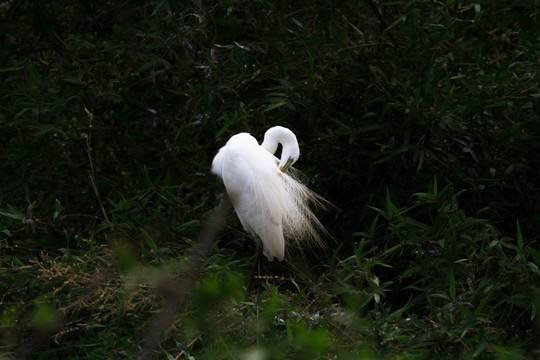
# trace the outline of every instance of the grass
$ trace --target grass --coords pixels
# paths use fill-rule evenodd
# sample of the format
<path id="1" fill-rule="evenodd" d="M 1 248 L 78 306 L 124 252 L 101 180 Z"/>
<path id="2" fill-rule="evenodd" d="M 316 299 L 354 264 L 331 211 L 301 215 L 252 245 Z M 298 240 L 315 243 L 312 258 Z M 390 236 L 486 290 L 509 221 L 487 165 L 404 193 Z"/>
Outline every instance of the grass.
<path id="1" fill-rule="evenodd" d="M 419 193 L 411 207 L 399 209 L 389 198 L 387 209 L 372 209 L 379 214 L 368 231 L 354 234 L 358 240 L 350 256 L 343 256 L 340 248 L 327 252 L 326 257 L 310 274 L 291 264 L 276 270 L 283 275 L 265 280 L 265 290 L 259 303 L 243 302 L 243 287 L 250 262 L 226 247 L 215 248 L 200 271 L 196 285 L 187 302 L 183 302 L 170 322 L 154 358 L 171 357 L 219 358 L 260 356 L 264 358 L 356 358 L 360 356 L 367 358 L 480 357 L 505 356 L 524 357 L 536 348 L 537 307 L 538 251 L 522 246 L 516 238 L 503 237 L 485 220 L 467 217 L 461 209 L 451 186 L 436 192 Z M 139 355 L 152 323 L 167 297 L 161 284 L 180 270 L 185 262 L 179 245 L 148 250 L 144 260 L 126 244 L 92 246 L 89 239 L 81 239 L 87 250 L 65 250 L 62 256 L 40 251 L 23 263 L 20 256 L 3 258 L 3 284 L 10 284 L 3 295 L 2 326 L 5 346 L 16 353 L 37 358 L 108 358 L 112 356 L 131 358 Z M 431 221 L 425 222 L 410 216 L 413 210 Z M 3 243 L 3 253 L 18 252 L 11 245 Z"/>
<path id="2" fill-rule="evenodd" d="M 532 2 L 448 2 L 302 1 L 297 4 L 264 1 L 186 2 L 157 1 L 75 2 L 56 0 L 45 2 L 19 1 L 0 5 L 1 31 L 0 42 L 0 210 L 0 359 L 142 358 L 153 335 L 158 339 L 148 357 L 158 359 L 226 358 L 267 359 L 447 358 L 514 359 L 538 357 L 539 253 L 538 123 L 538 6 Z M 261 301 L 242 301 L 254 247 L 232 215 L 201 263 L 190 265 L 191 251 L 219 201 L 222 185 L 208 172 L 212 157 L 232 134 L 247 130 L 259 138 L 269 126 L 289 126 L 299 137 L 302 155 L 297 165 L 309 186 L 336 205 L 336 209 L 319 215 L 334 239 L 327 239 L 327 248 L 303 253 L 290 244 L 287 264 L 267 264 Z"/>

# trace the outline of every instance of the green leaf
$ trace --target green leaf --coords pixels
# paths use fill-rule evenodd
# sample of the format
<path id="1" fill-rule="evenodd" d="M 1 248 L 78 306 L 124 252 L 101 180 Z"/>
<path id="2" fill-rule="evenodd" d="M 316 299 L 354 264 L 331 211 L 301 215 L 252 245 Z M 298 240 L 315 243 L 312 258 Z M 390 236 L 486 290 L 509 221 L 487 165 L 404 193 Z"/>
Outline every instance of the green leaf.
<path id="1" fill-rule="evenodd" d="M 24 221 L 25 217 L 24 214 L 23 214 L 19 212 L 15 213 L 11 213 L 1 210 L 0 211 L 0 215 L 10 218 L 22 221 Z"/>
<path id="2" fill-rule="evenodd" d="M 456 288 L 454 272 L 453 266 L 450 270 L 449 279 L 449 284 L 450 298 L 453 300 L 455 300 L 456 296 Z"/>
<path id="3" fill-rule="evenodd" d="M 152 238 L 145 230 L 141 228 L 140 230 L 141 234 L 145 240 L 152 250 L 157 252 L 158 248 L 157 244 L 156 244 Z"/>
<path id="4" fill-rule="evenodd" d="M 170 11 L 169 4 L 168 6 L 168 1 L 164 0 L 160 2 L 159 2 L 155 7 L 151 15 L 151 17 L 155 16 L 159 11 L 164 4 L 167 3 L 166 8 L 166 10 Z"/>
<path id="5" fill-rule="evenodd" d="M 487 303 L 489 299 L 489 296 L 486 296 L 485 298 L 481 300 L 481 301 L 478 305 L 474 311 L 474 316 L 477 317 L 483 309 Z"/>
<path id="6" fill-rule="evenodd" d="M 39 329 L 48 328 L 54 325 L 57 320 L 57 315 L 55 309 L 50 305 L 46 303 L 37 303 L 33 319 L 33 325 Z"/>
<path id="7" fill-rule="evenodd" d="M 523 249 L 523 238 L 520 226 L 519 220 L 516 220 L 517 236 L 518 247 L 521 252 Z"/>
<path id="8" fill-rule="evenodd" d="M 287 102 L 281 101 L 280 102 L 274 103 L 268 105 L 264 108 L 263 112 L 267 112 L 278 108 L 288 104 Z"/>
<path id="9" fill-rule="evenodd" d="M 457 306 L 465 316 L 469 319 L 471 319 L 473 316 L 473 312 L 472 312 L 463 305 L 464 304 L 458 303 Z"/>
<path id="10" fill-rule="evenodd" d="M 59 200 L 60 199 L 55 199 L 55 210 L 53 216 L 53 220 L 56 220 L 61 210 L 61 204 Z"/>
<path id="11" fill-rule="evenodd" d="M 483 353 L 486 347 L 486 343 L 485 342 L 481 342 L 476 348 L 472 356 L 474 358 L 478 356 L 482 353 Z"/>
<path id="12" fill-rule="evenodd" d="M 227 131 L 230 125 L 230 123 L 228 122 L 216 133 L 215 138 L 217 139 Z"/>
<path id="13" fill-rule="evenodd" d="M 529 252 L 534 259 L 535 263 L 538 265 L 540 265 L 540 252 L 534 248 L 528 247 Z"/>
<path id="14" fill-rule="evenodd" d="M 402 222 L 404 222 L 405 221 L 398 208 L 392 203 L 390 194 L 388 189 L 387 188 L 386 201 L 387 205 L 388 217 L 391 218 L 391 214 L 393 214 Z"/>
<path id="15" fill-rule="evenodd" d="M 289 320 L 285 320 L 286 330 L 288 340 L 291 341 L 293 340 L 293 335 Z"/>
<path id="16" fill-rule="evenodd" d="M 406 21 L 407 15 L 402 15 L 397 19 L 385 29 L 385 33 L 386 32 L 390 30 L 399 24 Z"/>
<path id="17" fill-rule="evenodd" d="M 23 69 L 23 67 L 11 67 L 7 68 L 0 68 L 0 73 L 2 72 L 6 72 L 17 71 Z"/>

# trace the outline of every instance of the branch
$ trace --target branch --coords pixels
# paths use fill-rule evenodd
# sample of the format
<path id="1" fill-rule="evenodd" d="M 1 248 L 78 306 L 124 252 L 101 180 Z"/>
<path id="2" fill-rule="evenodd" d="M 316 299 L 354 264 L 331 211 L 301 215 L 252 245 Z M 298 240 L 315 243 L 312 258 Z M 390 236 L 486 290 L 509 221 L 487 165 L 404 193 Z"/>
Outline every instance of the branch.
<path id="1" fill-rule="evenodd" d="M 228 195 L 224 194 L 221 204 L 217 208 L 209 220 L 204 226 L 199 234 L 196 246 L 192 250 L 184 269 L 179 273 L 174 281 L 167 282 L 158 286 L 158 290 L 165 299 L 164 305 L 154 321 L 144 340 L 142 350 L 139 359 L 147 359 L 151 358 L 152 353 L 159 345 L 163 333 L 170 325 L 179 307 L 187 298 L 196 280 L 200 269 L 204 263 L 217 238 L 219 233 L 225 224 L 226 219 L 233 209 L 232 203 Z"/>

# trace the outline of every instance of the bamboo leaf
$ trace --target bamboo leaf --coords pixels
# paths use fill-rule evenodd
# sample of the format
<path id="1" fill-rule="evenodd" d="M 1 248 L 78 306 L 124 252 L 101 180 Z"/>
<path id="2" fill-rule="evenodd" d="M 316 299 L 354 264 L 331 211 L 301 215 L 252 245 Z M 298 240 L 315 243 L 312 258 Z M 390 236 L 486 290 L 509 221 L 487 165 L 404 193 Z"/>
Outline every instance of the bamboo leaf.
<path id="1" fill-rule="evenodd" d="M 520 226 L 519 220 L 516 220 L 517 236 L 518 248 L 521 252 L 523 249 L 523 238 Z"/>
<path id="2" fill-rule="evenodd" d="M 141 234 L 145 240 L 146 242 L 152 250 L 157 252 L 158 248 L 157 244 L 155 242 L 152 238 L 148 233 L 147 231 L 141 228 L 140 230 Z"/>
<path id="3" fill-rule="evenodd" d="M 449 279 L 449 284 L 450 298 L 453 300 L 455 300 L 456 296 L 456 288 L 454 272 L 453 266 L 450 270 Z"/>

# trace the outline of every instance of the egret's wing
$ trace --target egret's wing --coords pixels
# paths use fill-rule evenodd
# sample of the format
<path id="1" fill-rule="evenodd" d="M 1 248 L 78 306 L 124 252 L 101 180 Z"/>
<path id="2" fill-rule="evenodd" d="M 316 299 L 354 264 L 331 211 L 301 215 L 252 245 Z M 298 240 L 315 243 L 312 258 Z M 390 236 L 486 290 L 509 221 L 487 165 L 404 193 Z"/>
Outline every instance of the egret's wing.
<path id="1" fill-rule="evenodd" d="M 287 210 L 284 200 L 284 189 L 277 165 L 277 160 L 274 156 L 250 141 L 229 141 L 226 146 L 222 148 L 213 160 L 212 171 L 222 178 L 240 221 L 246 230 L 257 235 L 263 243 L 264 253 L 270 261 L 275 257 L 282 261 L 284 257 L 284 242 L 282 226 L 282 222 Z M 238 140 L 248 140 L 246 139 L 234 139 Z"/>

